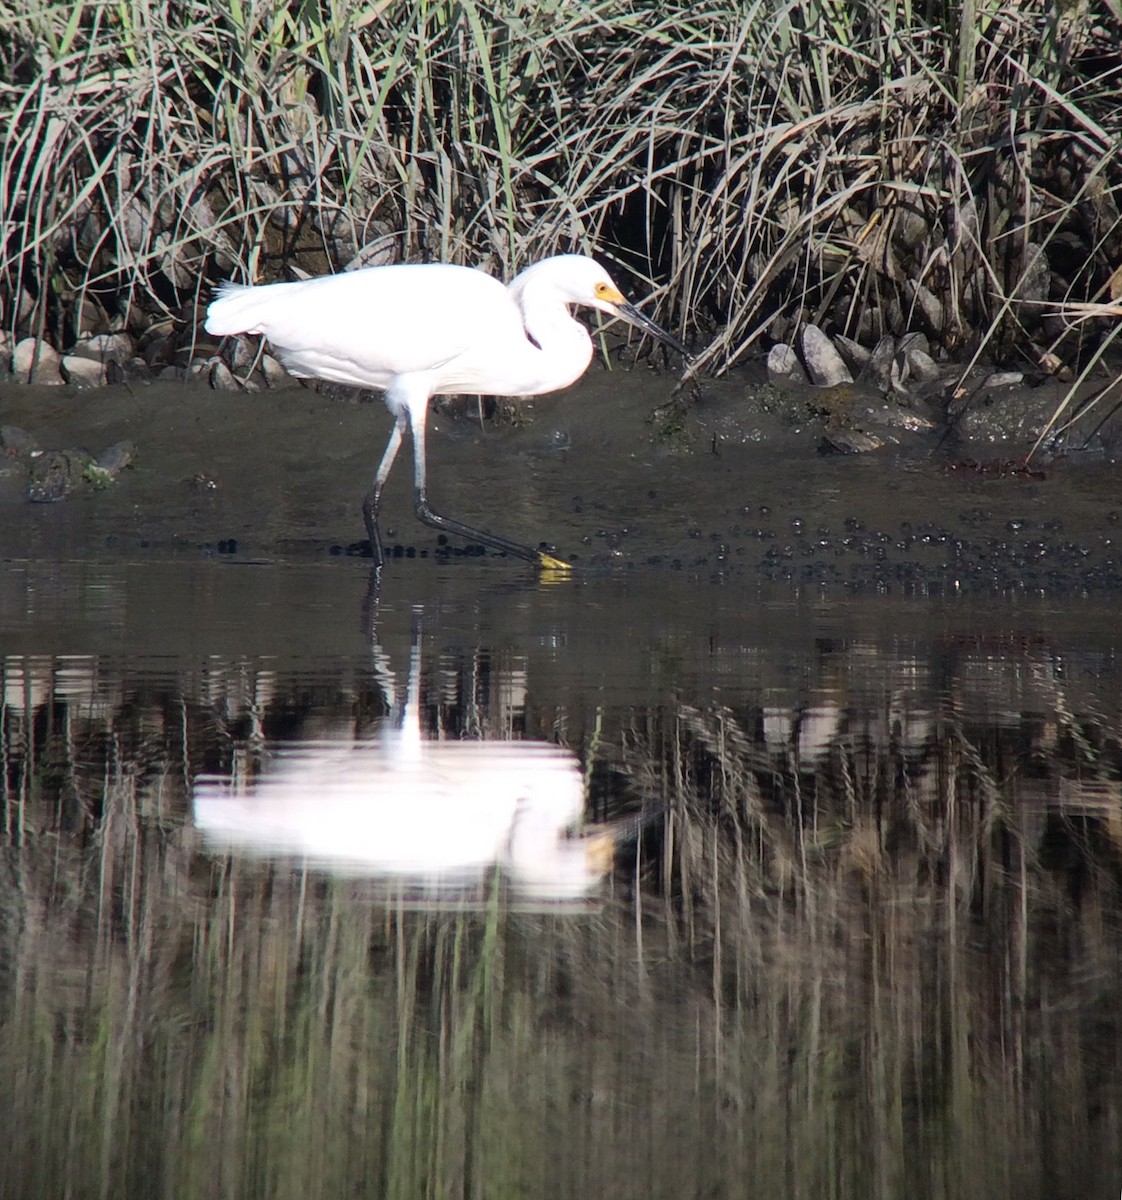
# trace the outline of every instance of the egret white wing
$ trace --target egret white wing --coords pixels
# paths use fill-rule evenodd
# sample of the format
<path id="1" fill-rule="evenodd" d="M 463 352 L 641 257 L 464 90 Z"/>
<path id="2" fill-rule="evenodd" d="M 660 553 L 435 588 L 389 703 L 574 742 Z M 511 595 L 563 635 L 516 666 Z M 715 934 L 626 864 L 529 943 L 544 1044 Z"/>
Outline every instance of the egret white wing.
<path id="1" fill-rule="evenodd" d="M 386 386 L 395 375 L 434 371 L 494 338 L 526 340 L 519 312 L 504 284 L 478 270 L 447 264 L 378 267 L 296 282 L 253 287 L 226 287 L 209 308 L 206 329 L 213 334 L 263 333 L 282 362 L 293 373 L 350 382 L 360 386 Z"/>

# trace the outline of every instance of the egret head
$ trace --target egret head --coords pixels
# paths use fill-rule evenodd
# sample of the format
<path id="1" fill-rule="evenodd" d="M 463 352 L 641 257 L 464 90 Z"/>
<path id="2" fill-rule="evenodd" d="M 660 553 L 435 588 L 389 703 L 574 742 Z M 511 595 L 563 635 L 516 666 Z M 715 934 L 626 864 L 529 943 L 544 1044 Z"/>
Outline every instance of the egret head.
<path id="1" fill-rule="evenodd" d="M 597 264 L 593 262 L 596 272 L 590 278 L 591 287 L 589 297 L 576 300 L 625 321 L 659 340 L 688 359 L 689 351 L 681 342 L 628 302 L 607 273 Z"/>
<path id="2" fill-rule="evenodd" d="M 595 308 L 614 318 L 619 318 L 646 332 L 689 359 L 689 352 L 683 344 L 628 302 L 605 269 L 593 259 L 582 255 L 563 255 L 543 260 L 524 271 L 515 281 L 513 288 L 540 280 L 558 291 L 567 303 Z"/>

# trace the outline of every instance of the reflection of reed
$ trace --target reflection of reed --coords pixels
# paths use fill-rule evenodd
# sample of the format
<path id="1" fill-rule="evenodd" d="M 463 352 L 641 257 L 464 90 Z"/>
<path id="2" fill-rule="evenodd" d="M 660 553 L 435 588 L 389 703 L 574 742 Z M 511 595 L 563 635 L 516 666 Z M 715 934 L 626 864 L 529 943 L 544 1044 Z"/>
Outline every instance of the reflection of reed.
<path id="1" fill-rule="evenodd" d="M 869 1147 L 868 1174 L 849 1193 L 894 1195 L 930 1162 L 954 1163 L 944 1194 L 980 1196 L 1038 1188 L 1040 1114 L 1065 1113 L 1062 1153 L 1078 1179 L 1103 1122 L 1115 1129 L 1120 1110 L 1122 939 L 1119 935 L 1120 798 L 1117 742 L 1088 756 L 1096 736 L 1061 734 L 1048 747 L 1049 783 L 1020 777 L 1024 736 L 1015 717 L 1002 728 L 980 729 L 976 709 L 970 725 L 951 708 L 913 713 L 910 724 L 891 718 L 891 697 L 881 713 L 838 702 L 791 708 L 783 721 L 766 705 L 739 711 L 678 705 L 650 738 L 651 720 L 621 738 L 626 770 L 640 795 L 667 794 L 666 832 L 647 849 L 667 904 L 648 910 L 711 991 L 718 1045 L 737 1062 L 757 1061 L 788 1115 L 826 1132 L 817 1147 L 822 1174 L 799 1177 L 808 1195 L 823 1191 L 852 1166 L 855 1145 Z M 758 1100 L 731 1071 L 732 1106 L 757 1114 Z M 1059 730 L 1077 725 L 1048 681 Z M 790 1048 L 786 1063 L 773 1047 Z"/>
<path id="2" fill-rule="evenodd" d="M 369 884 L 281 870 L 266 862 L 200 860 L 186 831 L 189 777 L 201 767 L 260 774 L 259 743 L 346 723 L 350 736 L 370 734 L 389 710 L 374 674 L 285 675 L 272 664 L 216 663 L 173 679 L 122 680 L 96 662 L 52 685 L 59 663 L 8 660 L 3 718 L 8 844 L 0 884 L 0 1114 L 22 1195 L 91 1194 L 188 1196 L 501 1195 L 646 1197 L 737 1194 L 985 1197 L 1107 1195 L 1122 1156 L 1122 1037 L 1117 704 L 1089 700 L 1040 654 L 984 668 L 987 654 L 966 648 L 931 673 L 863 651 L 858 661 L 835 651 L 803 691 L 748 687 L 725 702 L 585 710 L 548 703 L 520 660 L 446 649 L 419 696 L 426 731 L 569 729 L 608 816 L 641 806 L 666 812 L 614 877 L 614 894 L 594 913 L 513 912 L 495 890 L 473 911 L 432 912 L 372 901 Z"/>

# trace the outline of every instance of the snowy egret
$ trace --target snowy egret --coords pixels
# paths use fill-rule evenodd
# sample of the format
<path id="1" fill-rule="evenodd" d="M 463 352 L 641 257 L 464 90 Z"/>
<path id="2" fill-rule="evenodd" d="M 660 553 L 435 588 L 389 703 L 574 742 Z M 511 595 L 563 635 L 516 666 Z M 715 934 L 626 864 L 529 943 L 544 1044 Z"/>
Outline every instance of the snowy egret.
<path id="1" fill-rule="evenodd" d="M 296 282 L 253 286 L 225 283 L 208 309 L 205 329 L 213 335 L 262 334 L 290 374 L 382 390 L 396 422 L 362 509 L 375 561 L 380 566 L 383 554 L 377 521 L 382 490 L 409 424 L 414 445 L 414 501 L 417 518 L 434 528 L 473 540 L 552 569 L 569 565 L 549 554 L 443 516 L 429 508 L 426 485 L 425 427 L 431 396 L 470 393 L 523 398 L 562 389 L 576 381 L 588 367 L 594 350 L 588 331 L 569 311 L 572 305 L 588 306 L 633 324 L 685 355 L 686 347 L 627 302 L 606 271 L 592 259 L 575 254 L 546 258 L 523 271 L 508 286 L 479 270 L 448 264 L 404 264 L 374 267 Z"/>

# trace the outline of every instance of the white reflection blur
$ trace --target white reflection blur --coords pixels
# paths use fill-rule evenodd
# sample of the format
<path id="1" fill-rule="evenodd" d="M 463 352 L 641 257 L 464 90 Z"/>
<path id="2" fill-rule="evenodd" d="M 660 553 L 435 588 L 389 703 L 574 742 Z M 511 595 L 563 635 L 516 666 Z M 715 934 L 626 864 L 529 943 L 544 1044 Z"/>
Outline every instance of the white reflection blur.
<path id="1" fill-rule="evenodd" d="M 193 792 L 194 821 L 210 848 L 267 857 L 295 857 L 327 870 L 378 877 L 414 894 L 435 895 L 482 885 L 498 867 L 518 894 L 539 899 L 577 899 L 592 892 L 612 864 L 614 845 L 609 833 L 575 834 L 584 813 L 585 788 L 580 763 L 572 752 L 545 742 L 436 739 L 422 735 L 420 717 L 421 636 L 415 632 L 406 698 L 398 719 L 373 738 L 307 741 L 278 748 L 258 778 L 199 777 Z M 392 688 L 392 673 L 386 668 L 387 689 Z"/>

